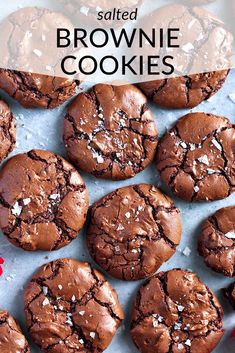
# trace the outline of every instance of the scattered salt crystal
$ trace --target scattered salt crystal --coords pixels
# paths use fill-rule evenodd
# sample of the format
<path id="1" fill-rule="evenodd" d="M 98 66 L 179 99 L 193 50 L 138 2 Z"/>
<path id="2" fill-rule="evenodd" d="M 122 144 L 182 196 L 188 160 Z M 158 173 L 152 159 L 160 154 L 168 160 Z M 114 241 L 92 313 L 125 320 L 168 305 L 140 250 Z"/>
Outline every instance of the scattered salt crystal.
<path id="1" fill-rule="evenodd" d="M 185 341 L 185 345 L 189 346 L 190 348 L 191 344 L 191 340 L 189 339 L 188 339 Z"/>
<path id="2" fill-rule="evenodd" d="M 31 198 L 25 198 L 27 199 L 23 199 L 23 203 L 24 205 L 28 205 L 31 201 Z"/>
<path id="3" fill-rule="evenodd" d="M 222 147 L 221 146 L 216 139 L 212 139 L 212 142 L 217 149 L 221 151 L 222 151 Z"/>
<path id="4" fill-rule="evenodd" d="M 182 46 L 182 50 L 187 53 L 194 49 L 194 45 L 193 47 L 192 42 L 191 44 L 190 42 Z"/>
<path id="5" fill-rule="evenodd" d="M 200 162 L 204 164 L 209 165 L 209 161 L 207 155 L 204 155 L 198 158 L 199 163 Z"/>
<path id="6" fill-rule="evenodd" d="M 177 322 L 176 322 L 174 326 L 175 331 L 176 330 L 180 330 L 182 325 L 181 323 Z"/>
<path id="7" fill-rule="evenodd" d="M 98 155 L 96 158 L 98 163 L 103 163 L 104 161 L 103 157 Z"/>
<path id="8" fill-rule="evenodd" d="M 215 173 L 216 171 L 212 169 L 208 168 L 207 170 L 207 174 L 209 174 L 210 175 Z"/>
<path id="9" fill-rule="evenodd" d="M 230 239 L 235 239 L 235 232 L 233 231 L 229 231 L 231 232 L 227 232 L 225 235 L 225 237 L 229 238 Z"/>
<path id="10" fill-rule="evenodd" d="M 115 246 L 115 251 L 120 252 L 120 247 L 119 246 Z"/>
<path id="11" fill-rule="evenodd" d="M 90 337 L 94 339 L 96 335 L 95 332 L 90 332 Z"/>
<path id="12" fill-rule="evenodd" d="M 187 144 L 184 142 L 180 142 L 180 144 L 183 148 L 187 148 Z"/>
<path id="13" fill-rule="evenodd" d="M 42 52 L 38 49 L 34 49 L 33 52 L 36 56 L 41 57 L 42 56 Z"/>
<path id="14" fill-rule="evenodd" d="M 48 298 L 45 298 L 42 303 L 43 306 L 45 306 L 49 304 L 50 303 Z"/>
<path id="15" fill-rule="evenodd" d="M 120 223 L 117 228 L 118 232 L 120 230 L 124 230 L 124 228 Z"/>
<path id="16" fill-rule="evenodd" d="M 45 68 L 47 71 L 52 71 L 52 66 L 48 65 L 46 65 Z"/>
<path id="17" fill-rule="evenodd" d="M 132 249 L 131 253 L 132 252 L 133 253 L 137 253 L 138 252 L 137 249 Z"/>
<path id="18" fill-rule="evenodd" d="M 59 290 L 63 290 L 61 289 L 63 288 L 61 284 L 58 285 Z"/>
<path id="19" fill-rule="evenodd" d="M 182 252 L 184 255 L 188 257 L 191 253 L 191 249 L 189 247 L 185 247 L 185 248 Z"/>
<path id="20" fill-rule="evenodd" d="M 184 308 L 184 306 L 180 305 L 177 306 L 179 312 L 183 312 Z"/>
<path id="21" fill-rule="evenodd" d="M 199 191 L 199 187 L 197 186 L 195 186 L 194 189 L 195 192 L 198 192 Z"/>
<path id="22" fill-rule="evenodd" d="M 49 197 L 49 199 L 55 200 L 59 198 L 60 196 L 60 194 L 51 194 Z"/>
<path id="23" fill-rule="evenodd" d="M 190 150 L 192 151 L 196 149 L 196 145 L 191 143 L 189 144 L 190 146 Z"/>
<path id="24" fill-rule="evenodd" d="M 179 343 L 181 344 L 178 344 L 178 349 L 181 349 L 179 350 L 183 349 L 184 349 L 184 348 L 183 344 Z"/>
<path id="25" fill-rule="evenodd" d="M 80 338 L 79 343 L 83 345 L 84 343 L 83 339 L 81 339 Z"/>
<path id="26" fill-rule="evenodd" d="M 71 319 L 72 315 L 71 313 L 67 313 L 66 318 L 66 324 L 67 322 L 69 326 L 73 326 L 73 323 Z"/>
<path id="27" fill-rule="evenodd" d="M 49 294 L 48 293 L 48 288 L 45 286 L 42 287 L 43 293 L 45 295 Z"/>
<path id="28" fill-rule="evenodd" d="M 85 312 L 86 311 L 80 311 L 79 314 L 80 316 L 84 316 Z"/>
<path id="29" fill-rule="evenodd" d="M 74 302 L 76 301 L 76 298 L 74 294 L 71 299 L 73 303 Z"/>
<path id="30" fill-rule="evenodd" d="M 125 215 L 125 217 L 129 219 L 131 216 L 130 212 L 127 212 Z"/>
<path id="31" fill-rule="evenodd" d="M 80 12 L 86 16 L 88 15 L 89 9 L 89 8 L 85 6 L 81 6 L 80 11 Z"/>
<path id="32" fill-rule="evenodd" d="M 157 327 L 158 326 L 158 322 L 159 321 L 155 320 L 153 322 L 153 327 Z"/>
<path id="33" fill-rule="evenodd" d="M 18 200 L 13 206 L 11 212 L 13 215 L 18 216 L 20 215 L 22 210 L 22 206 L 19 205 Z"/>

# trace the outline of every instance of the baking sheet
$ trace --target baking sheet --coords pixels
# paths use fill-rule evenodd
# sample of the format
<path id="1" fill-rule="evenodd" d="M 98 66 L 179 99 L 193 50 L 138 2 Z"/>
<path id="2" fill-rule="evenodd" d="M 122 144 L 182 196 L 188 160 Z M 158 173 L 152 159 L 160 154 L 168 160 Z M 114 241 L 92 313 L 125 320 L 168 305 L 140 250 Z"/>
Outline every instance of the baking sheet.
<path id="1" fill-rule="evenodd" d="M 235 205 L 235 194 L 224 200 L 210 203 L 191 204 L 173 197 L 176 205 L 181 211 L 183 226 L 182 240 L 175 255 L 165 264 L 160 269 L 164 270 L 179 267 L 195 271 L 200 277 L 218 296 L 225 312 L 224 320 L 226 332 L 221 344 L 215 349 L 214 353 L 230 353 L 235 352 L 235 339 L 230 337 L 232 328 L 235 328 L 235 314 L 229 304 L 221 295 L 221 288 L 226 287 L 232 280 L 214 272 L 204 265 L 203 259 L 197 254 L 197 240 L 202 221 L 221 207 Z M 84 240 L 85 235 L 83 230 L 75 241 L 66 247 L 54 252 L 38 252 L 34 253 L 26 252 L 11 245 L 4 236 L 0 233 L 0 256 L 4 257 L 6 261 L 4 265 L 4 274 L 0 279 L 0 307 L 9 310 L 14 317 L 18 319 L 27 337 L 27 332 L 24 321 L 23 304 L 23 289 L 27 282 L 40 265 L 61 257 L 72 257 L 82 261 L 90 261 L 94 267 L 98 268 L 89 256 Z M 8 101 L 17 119 L 17 147 L 11 155 L 27 151 L 34 148 L 48 149 L 60 154 L 66 156 L 62 140 L 62 130 L 63 118 L 67 104 L 51 111 L 39 110 L 25 110 L 17 103 L 2 92 L 0 92 L 2 97 Z M 120 301 L 125 312 L 125 320 L 106 352 L 111 353 L 137 353 L 128 333 L 128 329 L 131 307 L 137 290 L 142 282 L 127 282 L 115 280 L 106 275 L 118 293 Z M 154 164 L 133 178 L 125 181 L 117 182 L 100 180 L 81 172 L 90 192 L 90 204 L 116 188 L 132 184 L 143 182 L 161 186 L 161 182 Z M 229 96 L 235 93 L 235 71 L 232 71 L 223 87 L 215 97 L 193 109 L 191 111 L 202 111 L 229 117 L 235 124 L 235 104 Z M 167 110 L 151 105 L 159 132 L 160 136 L 180 118 L 191 110 Z M 17 8 L 15 0 L 9 0 L 1 14 L 1 18 Z M 34 5 L 47 6 L 47 1 L 26 1 L 21 1 L 21 6 Z M 190 256 L 186 256 L 181 252 L 188 246 L 191 251 Z M 32 353 L 37 353 L 41 351 L 30 342 Z M 169 190 L 163 186 L 164 191 L 173 196 Z M 83 85 L 85 89 L 89 85 Z"/>

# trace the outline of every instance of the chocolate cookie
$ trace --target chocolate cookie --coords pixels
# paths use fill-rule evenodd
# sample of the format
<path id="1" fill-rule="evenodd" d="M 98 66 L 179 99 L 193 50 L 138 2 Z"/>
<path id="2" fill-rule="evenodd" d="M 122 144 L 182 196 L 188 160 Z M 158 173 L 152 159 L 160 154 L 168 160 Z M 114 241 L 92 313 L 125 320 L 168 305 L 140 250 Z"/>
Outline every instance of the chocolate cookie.
<path id="1" fill-rule="evenodd" d="M 10 152 L 14 149 L 16 142 L 16 125 L 14 117 L 8 105 L 2 100 L 0 100 L 0 161 L 1 161 L 8 156 Z"/>
<path id="2" fill-rule="evenodd" d="M 161 272 L 154 276 L 141 287 L 137 295 L 132 314 L 131 333 L 134 342 L 141 353 L 151 353 L 155 352 L 160 353 L 172 352 L 177 353 L 209 353 L 213 351 L 223 335 L 223 323 L 222 321 L 223 311 L 216 297 L 212 292 L 194 273 L 179 269 L 174 269 L 167 272 Z"/>
<path id="3" fill-rule="evenodd" d="M 211 201 L 225 198 L 231 194 L 235 188 L 235 128 L 226 118 L 204 113 L 190 113 L 179 120 L 175 126 L 164 136 L 159 145 L 157 156 L 157 168 L 159 171 L 162 179 L 172 190 L 176 196 L 189 201 L 200 201 L 204 200 Z"/>
<path id="4" fill-rule="evenodd" d="M 62 353 L 79 352 L 86 353 L 97 352 L 102 352 L 107 348 L 121 323 L 123 318 L 123 313 L 116 292 L 100 273 L 92 268 L 88 263 L 84 263 L 71 259 L 60 259 L 43 266 L 33 278 L 28 285 L 25 292 L 24 302 L 26 317 L 26 323 L 32 338 L 37 345 L 41 348 L 44 353 Z"/>
<path id="5" fill-rule="evenodd" d="M 214 270 L 223 274 L 226 276 L 232 277 L 235 276 L 235 206 L 220 209 L 212 216 L 207 219 L 202 226 L 202 230 L 201 234 L 199 238 L 198 247 L 199 254 L 204 257 L 205 263 Z"/>
<path id="6" fill-rule="evenodd" d="M 130 0 L 127 2 L 124 0 L 116 0 L 114 3 L 109 0 L 102 0 L 98 2 L 93 0 L 59 0 L 65 7 L 69 14 L 76 18 L 77 21 L 83 24 L 90 26 L 96 26 L 115 27 L 119 27 L 123 25 L 127 21 L 120 19 L 121 20 L 113 19 L 114 18 L 106 20 L 104 19 L 98 21 L 98 13 L 102 10 L 103 14 L 109 11 L 114 11 L 114 7 L 121 10 L 122 12 L 126 11 L 130 12 L 141 6 L 143 0 Z"/>
<path id="7" fill-rule="evenodd" d="M 146 78 L 142 77 L 144 82 L 139 83 L 139 86 L 146 95 L 152 99 L 154 103 L 169 108 L 192 108 L 214 95 L 222 86 L 228 74 L 228 69 L 232 66 L 233 38 L 232 34 L 227 31 L 225 25 L 220 19 L 204 9 L 197 7 L 187 7 L 181 4 L 171 4 L 167 6 L 161 7 L 145 16 L 141 19 L 138 27 L 150 34 L 153 28 L 166 31 L 170 28 L 179 29 L 179 33 L 175 32 L 177 39 L 173 44 L 179 47 L 171 48 L 165 47 L 158 51 L 150 45 L 145 45 L 144 50 L 146 56 L 155 56 L 157 53 L 160 57 L 168 55 L 174 57 L 174 74 L 179 77 L 172 78 L 166 75 L 161 77 L 152 75 L 151 82 L 148 72 Z M 165 72 L 169 71 L 159 60 L 159 72 Z M 188 0 L 184 3 L 190 4 Z"/>
<path id="8" fill-rule="evenodd" d="M 36 107 L 47 108 L 53 108 L 61 104 L 75 94 L 76 87 L 78 83 L 69 78 L 55 77 L 59 61 L 65 56 L 65 49 L 60 49 L 61 57 L 58 57 L 58 51 L 55 46 L 54 53 L 51 43 L 56 43 L 56 28 L 63 27 L 73 30 L 73 26 L 71 22 L 60 13 L 53 12 L 47 9 L 32 7 L 28 7 L 19 10 L 8 16 L 0 25 L 0 38 L 2 43 L 1 54 L 2 65 L 0 71 L 0 87 L 26 108 Z M 48 72 L 48 75 L 44 75 L 30 72 L 32 66 L 37 68 L 37 72 Z M 25 72 L 12 70 L 14 67 L 25 68 Z"/>
<path id="9" fill-rule="evenodd" d="M 87 240 L 89 251 L 94 260 L 111 275 L 117 278 L 127 280 L 136 280 L 147 277 L 152 274 L 166 261 L 174 254 L 181 237 L 181 227 L 180 212 L 174 205 L 173 201 L 152 185 L 140 184 L 121 188 L 107 195 L 92 206 L 91 213 L 91 220 L 87 235 Z"/>
<path id="10" fill-rule="evenodd" d="M 19 326 L 11 315 L 6 311 L 1 311 L 0 309 L 0 352 L 3 353 L 29 353 L 30 349 L 28 343 Z"/>
<path id="11" fill-rule="evenodd" d="M 224 293 L 226 297 L 227 297 L 235 311 L 235 282 L 231 284 L 228 288 L 224 289 Z"/>
<path id="12" fill-rule="evenodd" d="M 222 86 L 225 81 L 228 74 L 227 70 L 219 71 L 207 73 L 198 74 L 167 79 L 162 80 L 158 80 L 141 83 L 138 85 L 141 90 L 157 104 L 164 107 L 169 108 L 192 108 L 214 95 Z"/>
<path id="13" fill-rule="evenodd" d="M 154 157 L 157 144 L 157 129 L 151 112 L 147 106 L 147 100 L 140 90 L 131 85 L 119 86 L 113 86 L 106 84 L 97 84 L 87 93 L 82 93 L 73 101 L 68 110 L 64 120 L 64 140 L 69 158 L 81 169 L 98 177 L 116 180 L 126 179 L 132 177 L 147 167 Z"/>
<path id="14" fill-rule="evenodd" d="M 75 238 L 85 222 L 88 205 L 88 193 L 83 180 L 78 172 L 66 161 L 61 157 L 49 151 L 33 150 L 27 153 L 16 155 L 7 162 L 0 172 L 0 227 L 8 238 L 13 244 L 26 250 L 53 250 L 58 249 L 68 244 Z"/>

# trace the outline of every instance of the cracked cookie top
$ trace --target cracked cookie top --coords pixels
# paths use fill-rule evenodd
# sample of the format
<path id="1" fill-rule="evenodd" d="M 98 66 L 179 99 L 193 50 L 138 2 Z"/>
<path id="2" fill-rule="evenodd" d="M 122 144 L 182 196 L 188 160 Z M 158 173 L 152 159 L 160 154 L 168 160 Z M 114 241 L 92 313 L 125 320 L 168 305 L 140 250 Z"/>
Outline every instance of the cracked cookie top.
<path id="1" fill-rule="evenodd" d="M 185 270 L 178 269 L 174 269 L 167 272 L 161 272 L 154 276 L 143 285 L 141 286 L 134 304 L 132 315 L 131 330 L 131 334 L 134 342 L 139 349 L 141 353 L 165 353 L 169 352 L 180 353 L 190 353 L 205 352 L 210 353 L 216 346 L 223 335 L 222 321 L 223 311 L 217 299 L 210 289 L 193 273 Z"/>
<path id="2" fill-rule="evenodd" d="M 228 119 L 210 114 L 202 113 L 190 113 L 179 120 L 175 126 L 168 132 L 165 135 L 159 144 L 157 156 L 157 168 L 163 181 L 170 187 L 175 195 L 188 201 L 200 201 L 204 200 L 211 201 L 226 198 L 234 191 L 235 183 L 235 129 Z"/>
<path id="3" fill-rule="evenodd" d="M 139 88 L 158 105 L 168 108 L 192 108 L 198 105 L 203 101 L 208 99 L 216 93 L 222 86 L 226 79 L 228 74 L 228 70 L 224 70 L 222 71 L 217 71 L 208 73 L 204 73 L 159 80 L 151 81 L 138 84 Z"/>
<path id="4" fill-rule="evenodd" d="M 30 349 L 28 343 L 19 326 L 14 319 L 8 312 L 4 310 L 0 310 L 0 352 L 3 353 L 30 353 Z"/>
<path id="5" fill-rule="evenodd" d="M 7 68 L 25 68 L 25 72 L 6 69 L 0 69 L 0 87 L 4 90 L 26 108 L 36 107 L 45 108 L 53 108 L 61 104 L 75 94 L 77 83 L 70 78 L 56 77 L 60 60 L 66 55 L 66 49 L 60 49 L 61 56 L 58 58 L 58 52 L 51 47 L 51 43 L 56 41 L 56 29 L 62 27 L 72 30 L 73 26 L 69 19 L 59 13 L 53 12 L 47 9 L 32 7 L 27 7 L 10 14 L 0 25 L 0 36 L 2 44 L 1 53 L 3 60 L 2 67 Z M 38 67 L 37 72 L 48 72 L 48 75 L 44 75 L 30 72 L 30 67 Z"/>
<path id="6" fill-rule="evenodd" d="M 58 353 L 69 353 L 73 352 L 90 353 L 101 353 L 107 348 L 121 323 L 123 317 L 123 313 L 116 292 L 100 273 L 92 268 L 88 263 L 84 263 L 71 259 L 60 259 L 43 266 L 32 279 L 25 290 L 24 302 L 26 317 L 26 322 L 31 336 L 36 344 L 41 348 L 43 352 Z"/>
<path id="7" fill-rule="evenodd" d="M 14 149 L 16 141 L 16 125 L 14 117 L 7 103 L 6 103 L 2 100 L 0 100 L 0 161 L 1 161 L 8 156 L 10 152 Z"/>
<path id="8" fill-rule="evenodd" d="M 70 106 L 64 120 L 64 140 L 69 158 L 81 169 L 98 177 L 117 180 L 130 178 L 147 167 L 154 157 L 157 144 L 157 129 L 151 112 L 147 106 L 147 100 L 140 90 L 131 85 L 119 86 L 115 86 L 104 84 L 97 84 L 89 92 L 79 94 Z"/>
<path id="9" fill-rule="evenodd" d="M 153 102 L 161 106 L 169 108 L 192 108 L 214 95 L 222 86 L 225 81 L 228 74 L 228 68 L 233 66 L 231 60 L 232 57 L 233 35 L 227 31 L 223 22 L 213 14 L 199 7 L 187 7 L 181 4 L 170 4 L 154 11 L 141 19 L 138 27 L 144 29 L 146 33 L 150 33 L 153 27 L 166 29 L 171 28 L 180 29 L 177 35 L 177 40 L 178 48 L 164 48 L 158 51 L 158 55 L 173 55 L 175 72 L 179 77 L 160 79 L 156 76 L 151 82 L 147 76 L 145 82 L 137 84 L 145 94 L 152 99 Z M 144 50 L 146 55 L 156 55 L 150 45 L 145 45 Z M 186 0 L 187 5 L 192 5 L 193 1 Z"/>
<path id="10" fill-rule="evenodd" d="M 87 240 L 89 251 L 94 260 L 112 276 L 120 279 L 129 280 L 136 280 L 147 277 L 152 274 L 166 261 L 174 254 L 181 237 L 181 227 L 180 212 L 174 205 L 173 201 L 158 189 L 151 185 L 145 184 L 139 184 L 118 189 L 107 195 L 92 206 L 90 224 L 87 233 Z"/>
<path id="11" fill-rule="evenodd" d="M 232 277 L 235 276 L 235 206 L 231 206 L 225 208 L 219 209 L 214 215 L 210 217 L 203 223 L 201 235 L 200 234 L 198 245 L 199 254 L 204 257 L 205 263 L 214 270 L 223 274 L 226 276 Z"/>
<path id="12" fill-rule="evenodd" d="M 235 282 L 233 282 L 228 288 L 224 289 L 224 293 L 225 297 L 229 300 L 234 310 L 235 310 Z"/>
<path id="13" fill-rule="evenodd" d="M 79 173 L 66 161 L 61 157 L 49 151 L 33 150 L 27 153 L 17 155 L 11 158 L 4 166 L 0 172 L 0 227 L 11 242 L 15 245 L 27 250 L 54 250 L 62 247 L 68 244 L 75 238 L 85 222 L 88 206 L 88 193 L 84 182 Z"/>

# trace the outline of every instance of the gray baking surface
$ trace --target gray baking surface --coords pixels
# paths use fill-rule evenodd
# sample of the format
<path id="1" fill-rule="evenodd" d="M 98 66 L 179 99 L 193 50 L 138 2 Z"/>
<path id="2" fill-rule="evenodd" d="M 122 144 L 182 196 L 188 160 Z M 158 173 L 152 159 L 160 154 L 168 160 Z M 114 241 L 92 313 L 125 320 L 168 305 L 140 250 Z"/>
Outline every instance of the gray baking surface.
<path id="1" fill-rule="evenodd" d="M 233 281 L 214 272 L 204 265 L 203 259 L 197 254 L 197 240 L 202 222 L 206 217 L 222 207 L 235 204 L 235 195 L 231 195 L 228 199 L 210 203 L 190 203 L 174 198 L 176 204 L 181 210 L 183 225 L 183 231 L 181 243 L 175 255 L 165 264 L 160 269 L 164 270 L 179 267 L 195 271 L 200 277 L 218 296 L 225 312 L 224 322 L 225 326 L 225 335 L 221 343 L 213 352 L 217 353 L 230 353 L 235 352 L 235 338 L 230 338 L 232 328 L 235 328 L 235 314 L 229 304 L 221 295 L 221 289 Z M 24 323 L 23 300 L 23 288 L 34 272 L 44 263 L 63 257 L 72 257 L 82 261 L 89 261 L 97 268 L 96 264 L 91 260 L 86 248 L 84 231 L 82 231 L 76 240 L 63 249 L 53 252 L 38 252 L 34 253 L 26 252 L 11 245 L 4 236 L 0 233 L 0 256 L 5 257 L 4 274 L 0 279 L 0 307 L 9 310 L 20 323 L 27 336 L 27 331 Z M 65 156 L 65 152 L 62 140 L 62 126 L 66 105 L 50 111 L 38 110 L 27 110 L 1 92 L 1 96 L 8 101 L 17 119 L 17 148 L 11 155 L 27 151 L 34 148 L 48 149 Z M 128 331 L 129 319 L 133 300 L 137 290 L 142 282 L 140 281 L 134 283 L 115 280 L 106 275 L 118 293 L 123 308 L 125 312 L 125 320 L 106 352 L 111 353 L 138 353 L 131 340 Z M 91 204 L 107 193 L 118 187 L 141 182 L 151 183 L 161 187 L 161 182 L 153 163 L 150 167 L 132 179 L 119 182 L 106 181 L 81 173 L 84 178 L 89 190 Z M 223 88 L 209 102 L 205 102 L 191 111 L 202 111 L 229 117 L 235 124 L 235 104 L 229 95 L 235 94 L 235 70 L 229 76 Z M 189 110 L 167 110 L 151 105 L 159 132 L 160 136 L 176 122 L 178 118 L 189 112 Z M 4 5 L 5 14 L 15 10 L 14 1 L 8 0 L 9 7 Z M 188 256 L 183 255 L 182 251 L 188 246 L 192 253 Z M 31 343 L 31 353 L 39 353 L 38 349 Z M 163 185 L 163 191 L 172 196 L 171 192 Z M 30 3 L 44 5 L 44 1 L 35 1 Z M 25 5 L 31 1 L 21 1 Z M 5 15 L 1 12 L 1 17 Z"/>

